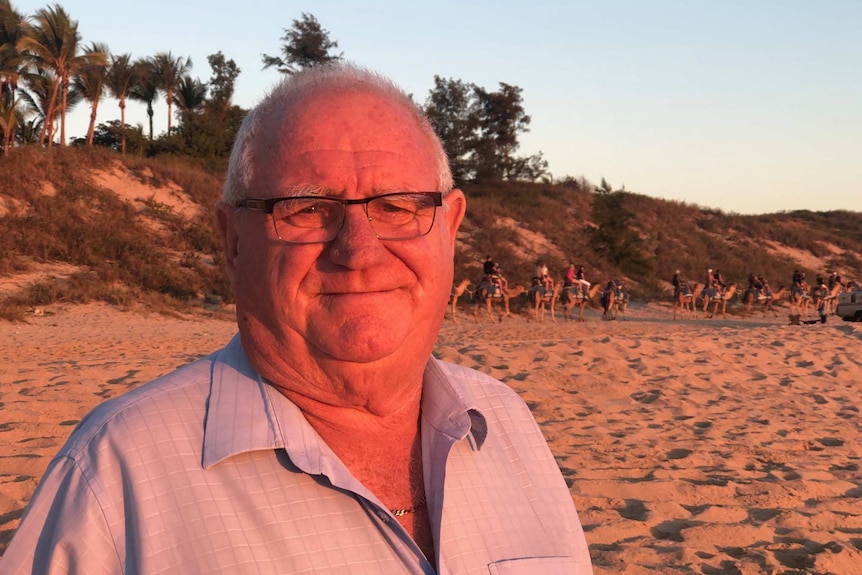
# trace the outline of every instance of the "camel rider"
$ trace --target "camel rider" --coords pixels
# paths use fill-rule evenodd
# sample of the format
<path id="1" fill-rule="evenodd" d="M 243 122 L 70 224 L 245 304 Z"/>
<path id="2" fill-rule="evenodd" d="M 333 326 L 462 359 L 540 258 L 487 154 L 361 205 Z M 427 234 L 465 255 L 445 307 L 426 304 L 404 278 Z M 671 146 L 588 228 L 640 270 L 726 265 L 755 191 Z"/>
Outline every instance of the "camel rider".
<path id="1" fill-rule="evenodd" d="M 548 274 L 548 268 L 544 261 L 540 260 L 537 263 L 534 273 L 533 278 L 542 283 L 544 277 Z"/>
<path id="2" fill-rule="evenodd" d="M 571 261 L 564 272 L 564 287 L 567 288 L 572 287 L 575 283 L 576 279 L 575 264 Z"/>
<path id="3" fill-rule="evenodd" d="M 770 287 L 768 282 L 763 274 L 759 274 L 757 278 L 760 288 L 764 297 L 771 298 L 773 294 Z"/>
<path id="4" fill-rule="evenodd" d="M 750 272 L 748 276 L 749 290 L 752 291 L 755 300 L 760 298 L 763 287 L 762 283 L 754 273 Z"/>
<path id="5" fill-rule="evenodd" d="M 576 274 L 576 281 L 581 284 L 584 297 L 588 297 L 591 283 L 585 279 L 584 265 L 579 265 Z"/>
<path id="6" fill-rule="evenodd" d="M 494 288 L 500 291 L 501 295 L 507 289 L 508 285 L 507 280 L 502 276 L 500 267 L 489 254 L 483 264 L 483 273 L 485 276 L 485 281 Z"/>
<path id="7" fill-rule="evenodd" d="M 674 288 L 674 300 L 678 299 L 680 294 L 686 294 L 690 293 L 690 290 L 686 280 L 681 276 L 681 272 L 677 269 L 674 274 L 671 282 Z"/>
<path id="8" fill-rule="evenodd" d="M 542 285 L 544 290 L 543 295 L 546 294 L 554 292 L 554 280 L 550 275 L 546 273 L 542 279 Z"/>
<path id="9" fill-rule="evenodd" d="M 716 296 L 715 281 L 712 268 L 708 268 L 704 284 L 703 295 L 710 298 Z"/>
<path id="10" fill-rule="evenodd" d="M 798 270 L 794 270 L 792 278 L 792 285 L 801 288 L 803 287 L 803 283 L 805 279 L 805 275 L 804 272 L 799 272 Z"/>

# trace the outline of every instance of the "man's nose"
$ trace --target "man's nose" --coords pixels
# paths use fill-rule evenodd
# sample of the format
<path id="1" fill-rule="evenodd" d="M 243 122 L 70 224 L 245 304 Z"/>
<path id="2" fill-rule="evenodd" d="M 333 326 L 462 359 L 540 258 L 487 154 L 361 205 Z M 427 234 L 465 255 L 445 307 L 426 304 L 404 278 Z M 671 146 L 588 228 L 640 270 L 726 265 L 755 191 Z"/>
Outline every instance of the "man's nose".
<path id="1" fill-rule="evenodd" d="M 376 263 L 381 255 L 385 253 L 385 247 L 374 231 L 363 205 L 346 205 L 343 223 L 339 233 L 333 241 L 330 248 L 330 256 L 335 263 L 350 268 L 360 268 Z"/>

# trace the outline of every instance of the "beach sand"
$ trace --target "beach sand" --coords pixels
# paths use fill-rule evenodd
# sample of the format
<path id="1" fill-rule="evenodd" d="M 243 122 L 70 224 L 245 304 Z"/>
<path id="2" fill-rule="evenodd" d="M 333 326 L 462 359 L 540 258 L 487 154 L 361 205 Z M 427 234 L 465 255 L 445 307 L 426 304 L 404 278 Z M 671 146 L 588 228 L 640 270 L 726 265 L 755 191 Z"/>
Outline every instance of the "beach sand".
<path id="1" fill-rule="evenodd" d="M 601 321 L 599 312 L 587 309 L 585 322 L 529 322 L 524 316 L 477 324 L 465 309 L 456 324 L 445 321 L 434 353 L 440 358 L 488 372 L 520 393 L 541 425 L 569 486 L 586 532 L 596 574 L 649 574 L 862 573 L 862 429 L 858 391 L 862 381 L 862 324 L 845 323 L 833 317 L 824 325 L 789 325 L 785 307 L 778 318 L 673 320 L 670 305 L 631 306 L 624 320 Z M 219 348 L 236 332 L 233 322 L 220 319 L 186 319 L 118 311 L 103 304 L 53 308 L 23 324 L 0 323 L 0 549 L 5 548 L 45 467 L 77 423 L 94 405 Z"/>

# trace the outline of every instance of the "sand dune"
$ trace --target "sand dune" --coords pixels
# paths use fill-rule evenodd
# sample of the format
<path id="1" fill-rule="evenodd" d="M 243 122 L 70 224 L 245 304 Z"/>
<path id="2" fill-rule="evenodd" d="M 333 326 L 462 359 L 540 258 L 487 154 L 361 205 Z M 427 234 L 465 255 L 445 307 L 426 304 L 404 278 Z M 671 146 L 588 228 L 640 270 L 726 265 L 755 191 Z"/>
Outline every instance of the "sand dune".
<path id="1" fill-rule="evenodd" d="M 775 319 L 672 320 L 670 306 L 632 307 L 624 321 L 603 322 L 596 311 L 588 310 L 586 323 L 528 321 L 523 317 L 476 324 L 467 313 L 443 325 L 435 355 L 487 372 L 515 388 L 533 409 L 565 475 L 584 524 L 597 574 L 688 573 L 719 575 L 766 573 L 862 573 L 862 448 L 858 388 L 862 383 L 862 326 L 832 319 L 826 324 L 790 326 L 785 315 Z M 0 552 L 6 546 L 43 469 L 80 418 L 95 405 L 219 347 L 235 333 L 232 322 L 214 319 L 184 320 L 119 312 L 101 304 L 58 309 L 56 314 L 32 318 L 29 324 L 0 324 Z"/>

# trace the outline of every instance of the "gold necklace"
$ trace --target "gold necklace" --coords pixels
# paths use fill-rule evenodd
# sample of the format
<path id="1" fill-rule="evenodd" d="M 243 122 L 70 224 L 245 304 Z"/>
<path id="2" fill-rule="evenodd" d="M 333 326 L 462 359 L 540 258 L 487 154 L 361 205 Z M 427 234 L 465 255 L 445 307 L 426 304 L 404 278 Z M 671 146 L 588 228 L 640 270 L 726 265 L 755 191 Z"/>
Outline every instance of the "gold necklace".
<path id="1" fill-rule="evenodd" d="M 425 506 L 426 502 L 425 496 L 423 495 L 417 504 L 413 506 L 408 508 L 394 509 L 390 509 L 391 514 L 397 517 L 401 517 L 405 515 L 417 512 L 420 509 Z"/>

